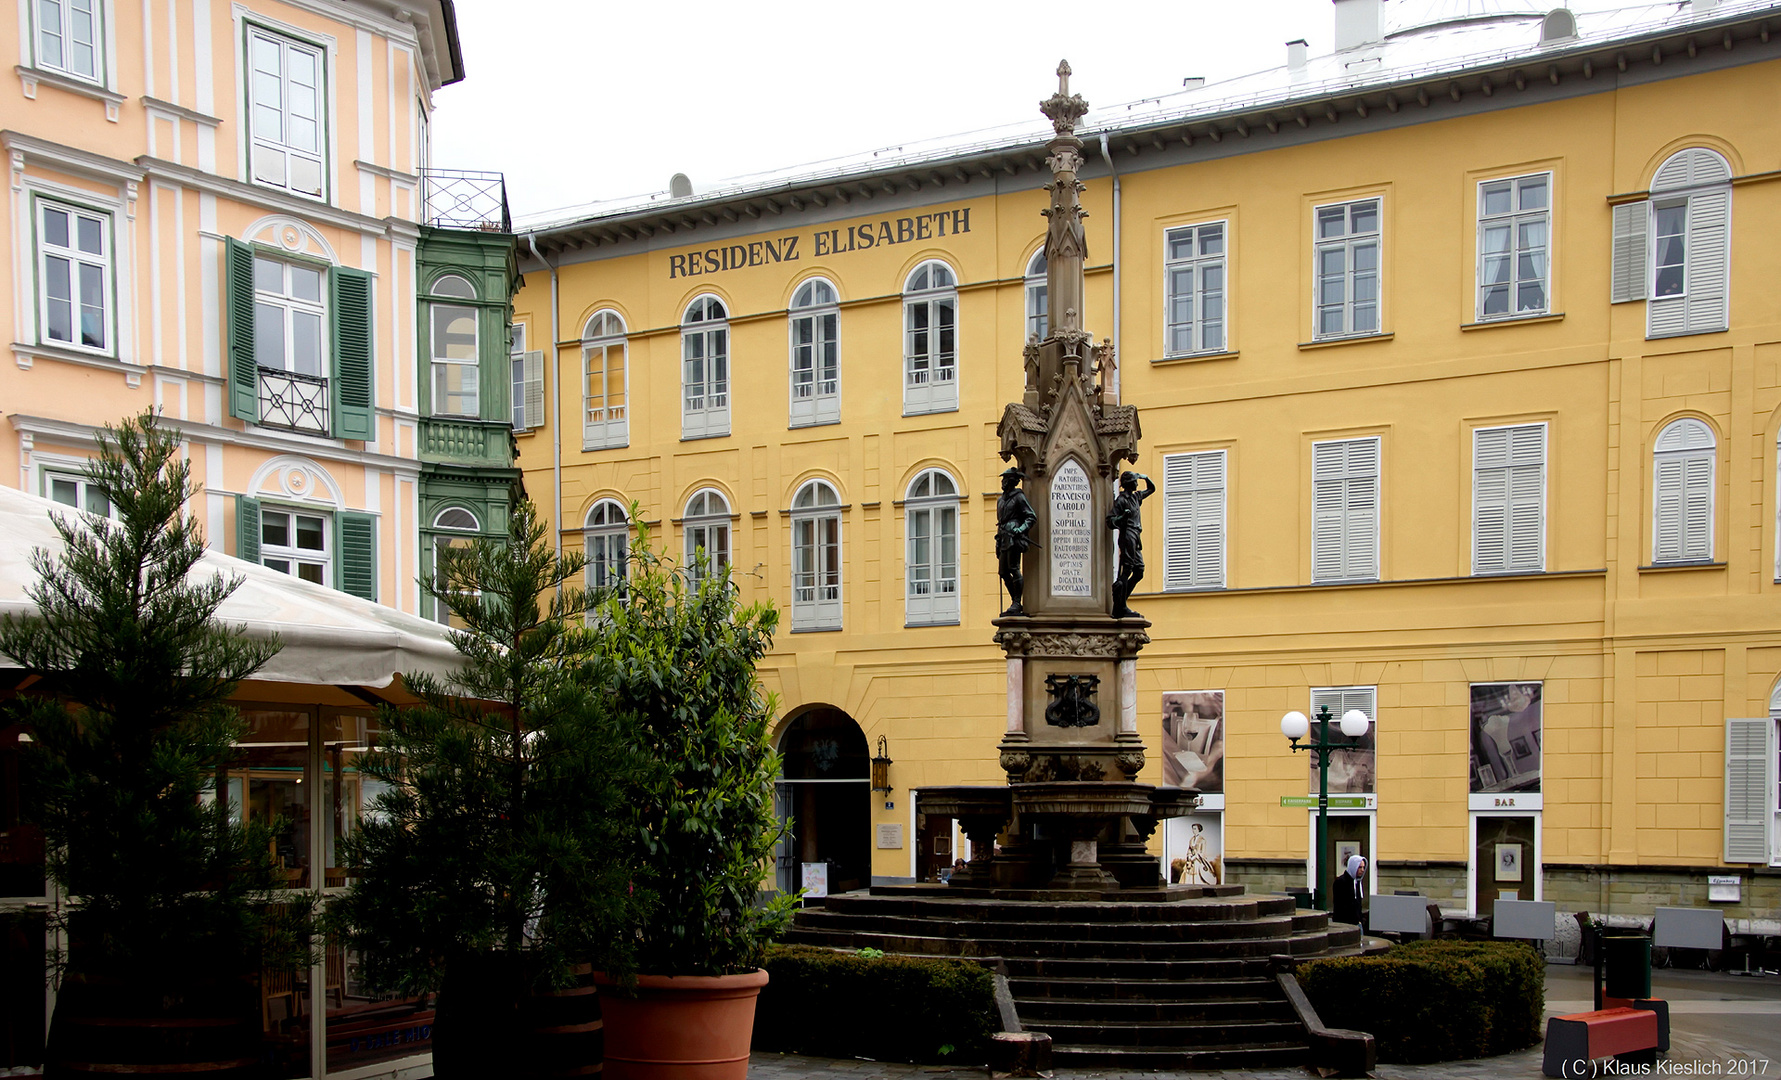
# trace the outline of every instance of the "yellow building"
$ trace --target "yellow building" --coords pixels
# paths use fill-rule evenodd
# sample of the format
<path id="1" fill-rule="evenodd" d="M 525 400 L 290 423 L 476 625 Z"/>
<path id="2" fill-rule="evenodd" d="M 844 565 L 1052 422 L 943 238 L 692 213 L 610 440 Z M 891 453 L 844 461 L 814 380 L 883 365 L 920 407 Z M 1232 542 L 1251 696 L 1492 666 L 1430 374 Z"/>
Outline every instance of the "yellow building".
<path id="1" fill-rule="evenodd" d="M 1279 734 L 1283 713 L 1360 709 L 1374 724 L 1360 747 L 1334 756 L 1332 787 L 1348 795 L 1331 846 L 1377 858 L 1373 889 L 1419 887 L 1448 910 L 1483 915 L 1500 899 L 1554 899 L 1560 910 L 1648 916 L 1656 904 L 1708 905 L 1708 876 L 1732 879 L 1712 903 L 1735 921 L 1773 917 L 1781 634 L 1777 506 L 1781 301 L 1768 236 L 1781 221 L 1781 142 L 1771 101 L 1781 80 L 1776 4 L 1703 4 L 1592 15 L 1537 11 L 1418 18 L 1428 6 L 1337 0 L 1337 52 L 1313 59 L 1293 42 L 1284 68 L 1089 114 L 1087 326 L 1119 348 L 1112 392 L 1141 410 L 1150 568 L 1132 603 L 1154 624 L 1137 669 L 1150 781 L 1201 785 L 1207 812 L 1162 839 L 1187 872 L 1279 888 L 1308 883 L 1313 774 Z M 998 783 L 1006 671 L 989 622 L 1003 606 L 992 543 L 1002 404 L 1022 397 L 1021 345 L 1044 319 L 1041 123 L 718 188 L 592 208 L 530 228 L 515 317 L 543 357 L 530 374 L 546 420 L 519 440 L 528 489 L 552 502 L 565 546 L 586 545 L 600 584 L 641 523 L 676 554 L 702 547 L 786 617 L 766 678 L 781 699 L 791 841 L 782 855 L 781 884 L 840 888 L 933 875 L 955 855 L 949 825 L 916 821 L 912 791 L 931 784 Z M 867 757 L 890 758 L 889 790 L 868 790 Z"/>

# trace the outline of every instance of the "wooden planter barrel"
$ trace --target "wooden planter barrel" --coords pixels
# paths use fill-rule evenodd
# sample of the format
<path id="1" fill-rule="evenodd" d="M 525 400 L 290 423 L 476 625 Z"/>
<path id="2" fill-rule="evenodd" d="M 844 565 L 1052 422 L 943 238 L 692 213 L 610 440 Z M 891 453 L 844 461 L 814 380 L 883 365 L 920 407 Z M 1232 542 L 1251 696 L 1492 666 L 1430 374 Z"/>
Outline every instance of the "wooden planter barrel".
<path id="1" fill-rule="evenodd" d="M 200 1077 L 230 1080 L 260 1076 L 261 1030 L 257 995 L 250 980 L 214 980 L 173 985 L 153 985 L 149 980 L 70 974 L 59 989 L 48 1040 L 44 1072 L 45 1078 L 111 1076 Z"/>
<path id="2" fill-rule="evenodd" d="M 519 1066 L 527 1077 L 562 1078 L 600 1075 L 604 1034 L 600 1002 L 589 965 L 575 967 L 573 984 L 560 990 L 531 991 L 531 958 L 496 954 L 477 954 L 449 960 L 433 1029 L 434 1076 L 439 1080 L 512 1075 Z"/>

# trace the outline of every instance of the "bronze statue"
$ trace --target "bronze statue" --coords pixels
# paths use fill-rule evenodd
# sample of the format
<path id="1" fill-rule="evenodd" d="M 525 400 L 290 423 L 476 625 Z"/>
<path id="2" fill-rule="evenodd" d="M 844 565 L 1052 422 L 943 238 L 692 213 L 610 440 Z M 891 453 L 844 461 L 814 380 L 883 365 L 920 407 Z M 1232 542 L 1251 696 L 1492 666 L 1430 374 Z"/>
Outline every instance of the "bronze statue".
<path id="1" fill-rule="evenodd" d="M 1147 476 L 1128 471 L 1121 474 L 1119 493 L 1106 517 L 1106 527 L 1118 533 L 1119 574 L 1113 585 L 1113 618 L 1138 618 L 1138 613 L 1127 607 L 1127 600 L 1144 574 L 1141 534 L 1141 503 L 1157 490 L 1154 484 Z M 1146 486 L 1144 491 L 1137 491 L 1138 480 L 1143 480 Z"/>
<path id="2" fill-rule="evenodd" d="M 1034 544 L 1030 532 L 1037 519 L 1036 512 L 1019 484 L 1028 477 L 1020 468 L 1011 467 L 1002 473 L 1003 492 L 997 502 L 997 521 L 996 548 L 1000 577 L 1007 588 L 1012 602 L 1002 616 L 1025 615 L 1022 605 L 1023 589 L 1022 559 L 1026 550 Z"/>

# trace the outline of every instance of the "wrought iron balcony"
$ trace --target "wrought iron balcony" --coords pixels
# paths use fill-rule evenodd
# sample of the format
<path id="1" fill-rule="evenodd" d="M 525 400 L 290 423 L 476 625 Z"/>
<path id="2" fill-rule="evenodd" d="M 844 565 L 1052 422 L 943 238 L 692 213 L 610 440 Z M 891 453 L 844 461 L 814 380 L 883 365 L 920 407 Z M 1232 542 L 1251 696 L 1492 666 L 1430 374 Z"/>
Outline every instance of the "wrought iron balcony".
<path id="1" fill-rule="evenodd" d="M 259 371 L 259 415 L 261 424 L 326 435 L 330 432 L 328 382 L 327 378 L 263 367 Z"/>
<path id="2" fill-rule="evenodd" d="M 436 169 L 422 169 L 421 173 L 423 194 L 423 223 L 433 227 L 506 232 L 512 231 L 503 173 Z"/>

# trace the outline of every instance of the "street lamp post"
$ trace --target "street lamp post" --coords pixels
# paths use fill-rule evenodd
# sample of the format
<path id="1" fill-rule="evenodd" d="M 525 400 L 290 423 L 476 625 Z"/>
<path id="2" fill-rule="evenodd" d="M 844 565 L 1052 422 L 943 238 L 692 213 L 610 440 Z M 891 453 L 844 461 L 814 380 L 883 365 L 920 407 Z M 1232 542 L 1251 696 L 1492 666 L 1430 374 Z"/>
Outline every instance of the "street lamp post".
<path id="1" fill-rule="evenodd" d="M 1348 741 L 1332 741 L 1330 737 L 1331 716 L 1328 705 L 1318 707 L 1316 742 L 1299 743 L 1309 733 L 1311 721 L 1302 713 L 1290 710 L 1281 720 L 1281 730 L 1293 751 L 1308 750 L 1314 754 L 1319 776 L 1315 859 L 1317 887 L 1313 902 L 1319 910 L 1329 911 L 1333 882 L 1333 868 L 1325 857 L 1328 839 L 1328 783 L 1329 751 L 1354 745 L 1354 741 L 1365 735 L 1369 725 L 1368 717 L 1356 708 L 1343 713 L 1338 728 Z"/>

